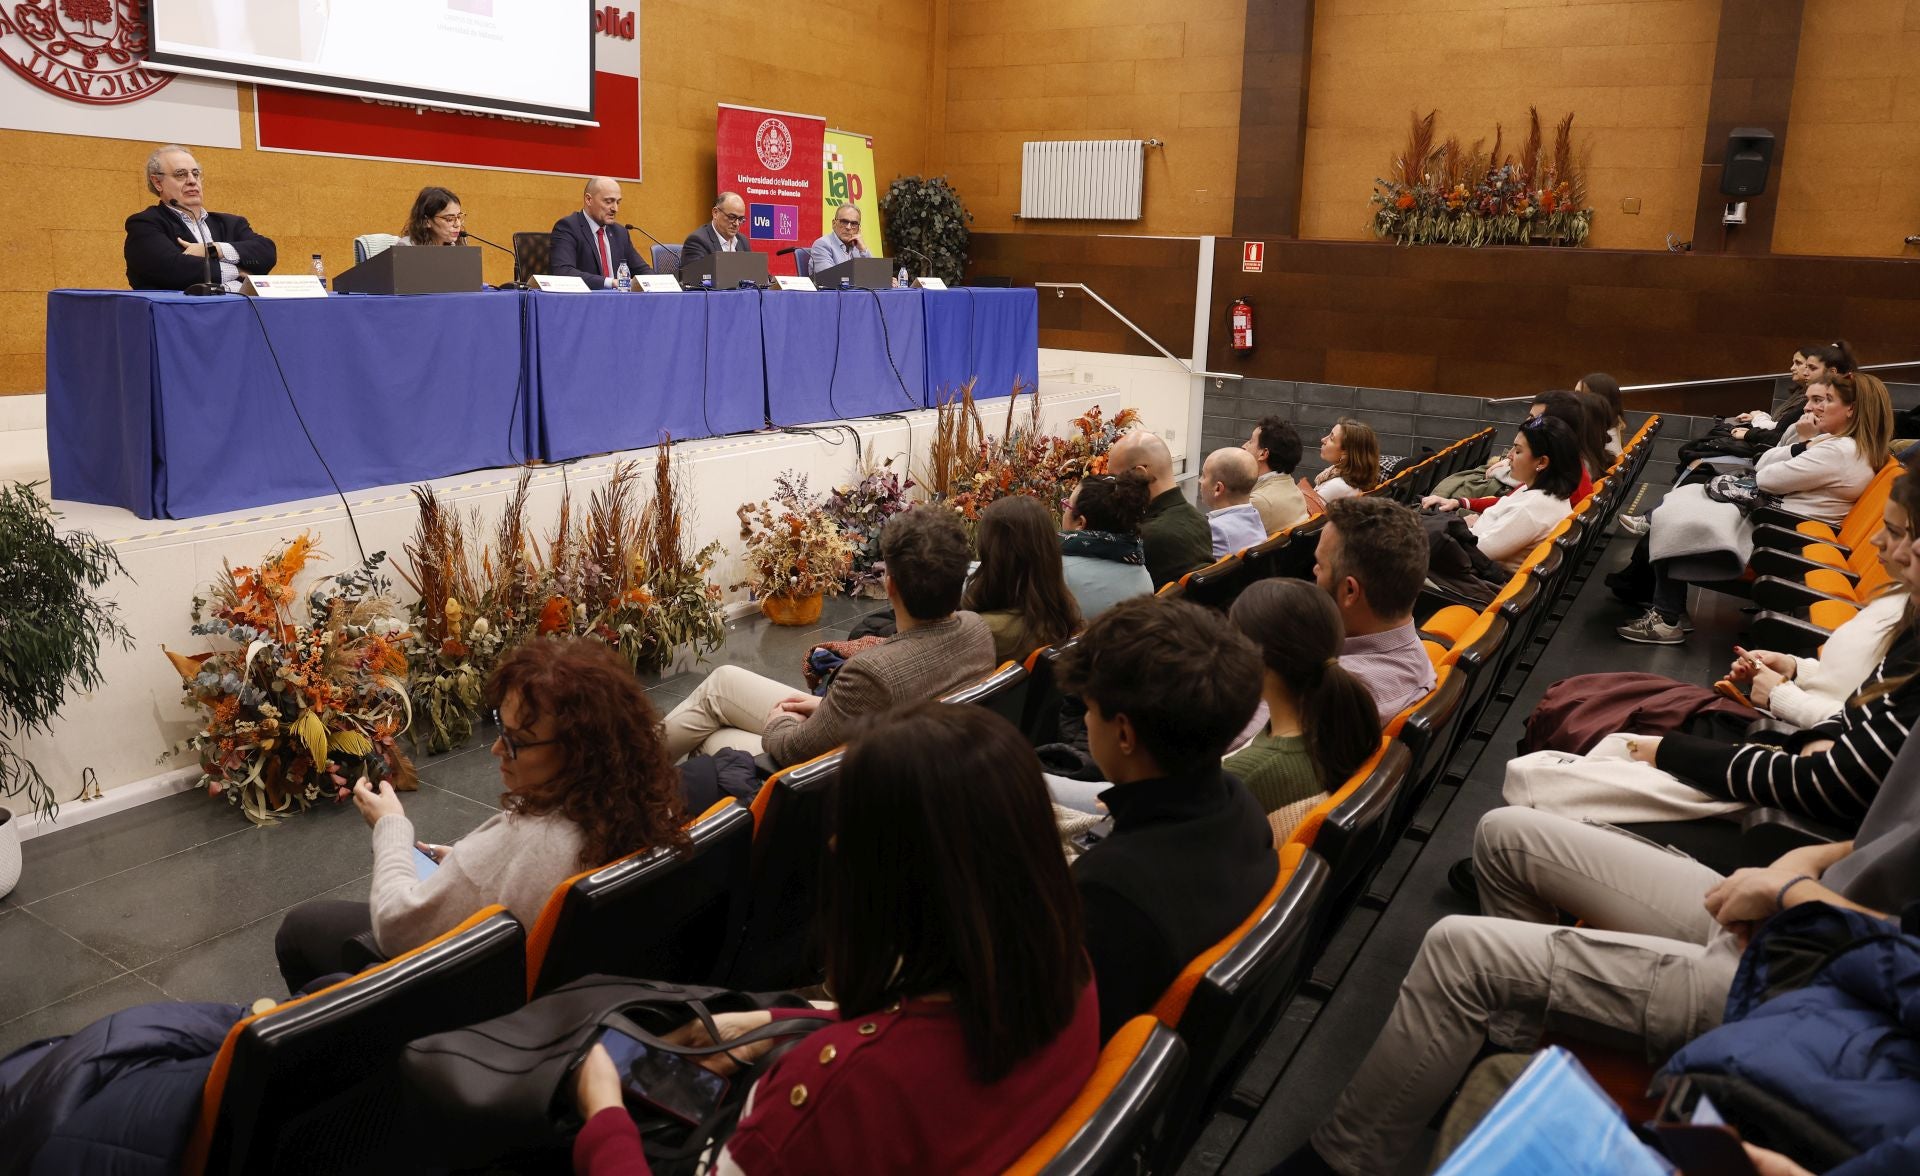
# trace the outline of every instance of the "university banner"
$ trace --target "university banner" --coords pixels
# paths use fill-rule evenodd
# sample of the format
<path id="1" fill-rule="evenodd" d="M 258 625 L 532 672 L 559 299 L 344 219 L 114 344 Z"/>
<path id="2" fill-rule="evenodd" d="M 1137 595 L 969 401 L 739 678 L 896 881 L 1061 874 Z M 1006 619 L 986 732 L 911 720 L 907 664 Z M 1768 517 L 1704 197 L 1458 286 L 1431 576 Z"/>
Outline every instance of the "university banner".
<path id="1" fill-rule="evenodd" d="M 856 132 L 828 129 L 825 133 L 823 175 L 822 224 L 831 226 L 833 213 L 840 204 L 850 202 L 860 208 L 864 242 L 875 256 L 885 255 L 885 247 L 879 208 L 879 194 L 875 182 L 872 137 Z"/>
<path id="2" fill-rule="evenodd" d="M 263 86 L 255 88 L 259 148 L 265 150 L 586 176 L 605 175 L 624 180 L 641 179 L 640 34 L 637 12 L 603 4 L 591 14 L 595 33 L 595 127 L 583 127 L 518 116 L 428 108 L 403 100 L 376 99 Z"/>
<path id="3" fill-rule="evenodd" d="M 241 145 L 239 105 L 233 82 L 178 76 L 146 66 L 148 45 L 142 5 L 91 0 L 84 3 L 6 3 L 0 0 L 0 128 L 63 134 L 180 143 L 191 146 L 237 148 Z M 131 177 L 144 162 L 144 157 L 120 163 Z"/>
<path id="4" fill-rule="evenodd" d="M 822 233 L 822 174 L 825 128 L 823 117 L 720 104 L 718 108 L 716 143 L 718 190 L 739 192 L 749 209 L 746 229 L 755 251 L 769 254 L 769 266 L 773 273 L 790 274 L 797 272 L 792 256 L 777 256 L 780 249 L 809 247 Z"/>

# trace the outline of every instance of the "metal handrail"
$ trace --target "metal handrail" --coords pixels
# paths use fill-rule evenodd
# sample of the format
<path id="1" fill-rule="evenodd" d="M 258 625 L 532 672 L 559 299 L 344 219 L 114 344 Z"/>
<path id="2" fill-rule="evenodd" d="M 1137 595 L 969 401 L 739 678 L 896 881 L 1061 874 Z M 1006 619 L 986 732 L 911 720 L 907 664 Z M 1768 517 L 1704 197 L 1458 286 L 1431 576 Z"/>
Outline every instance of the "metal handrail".
<path id="1" fill-rule="evenodd" d="M 1035 288 L 1075 289 L 1085 293 L 1148 344 L 1165 357 L 1181 365 L 1189 374 L 1207 378 L 1240 380 L 1245 378 L 1239 373 L 1228 373 L 1194 369 L 1190 362 L 1174 354 L 1132 321 L 1090 287 L 1082 283 L 1034 282 Z"/>
<path id="2" fill-rule="evenodd" d="M 1767 374 L 1623 386 L 1619 389 L 1623 393 L 1701 387 L 1752 382 L 1777 379 L 1786 373 L 1777 372 Z M 1920 367 L 1920 360 L 1859 366 L 1857 370 L 1868 372 Z M 1533 400 L 1533 395 L 1518 396 L 1486 400 L 1487 404 L 1502 404 Z"/>

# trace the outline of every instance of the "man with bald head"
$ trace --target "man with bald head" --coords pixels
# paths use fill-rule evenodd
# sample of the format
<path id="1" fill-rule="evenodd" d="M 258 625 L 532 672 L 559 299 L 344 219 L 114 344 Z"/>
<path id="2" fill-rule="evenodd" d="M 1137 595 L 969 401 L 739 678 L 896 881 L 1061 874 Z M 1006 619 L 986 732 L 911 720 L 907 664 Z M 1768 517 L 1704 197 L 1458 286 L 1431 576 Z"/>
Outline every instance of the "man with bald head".
<path id="1" fill-rule="evenodd" d="M 1212 556 L 1217 559 L 1264 541 L 1267 532 L 1258 509 L 1250 500 L 1258 475 L 1256 464 L 1251 454 L 1238 446 L 1215 450 L 1204 462 L 1201 478 L 1200 495 L 1208 510 L 1207 518 L 1212 536 Z"/>
<path id="2" fill-rule="evenodd" d="M 713 253 L 728 252 L 751 252 L 748 238 L 740 233 L 748 217 L 747 205 L 739 194 L 728 191 L 719 193 L 712 207 L 710 222 L 697 229 L 686 238 L 681 249 L 681 264 Z"/>
<path id="3" fill-rule="evenodd" d="M 650 267 L 635 248 L 626 229 L 619 222 L 619 212 L 623 196 L 620 184 L 610 177 L 591 177 L 585 185 L 582 211 L 562 218 L 552 229 L 548 274 L 581 278 L 591 289 L 617 289 L 617 269 L 624 262 L 633 276 L 652 272 Z"/>
<path id="4" fill-rule="evenodd" d="M 1109 472 L 1119 474 L 1135 469 L 1148 477 L 1151 500 L 1140 527 L 1146 566 L 1156 589 L 1212 561 L 1212 533 L 1206 518 L 1181 493 L 1174 477 L 1172 456 L 1163 438 L 1149 431 L 1136 429 L 1117 440 L 1109 452 Z"/>

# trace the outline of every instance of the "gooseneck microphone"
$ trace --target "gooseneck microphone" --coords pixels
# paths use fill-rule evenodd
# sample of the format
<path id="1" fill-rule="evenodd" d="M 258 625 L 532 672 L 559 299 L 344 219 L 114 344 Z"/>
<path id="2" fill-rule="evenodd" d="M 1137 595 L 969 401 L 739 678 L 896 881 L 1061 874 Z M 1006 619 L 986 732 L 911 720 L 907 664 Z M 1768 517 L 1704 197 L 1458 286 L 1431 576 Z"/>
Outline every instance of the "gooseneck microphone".
<path id="1" fill-rule="evenodd" d="M 920 260 L 926 267 L 921 276 L 929 276 L 933 268 L 931 259 L 919 250 L 901 244 L 898 248 L 900 252 L 910 254 Z"/>
<path id="2" fill-rule="evenodd" d="M 681 247 L 671 245 L 660 240 L 638 225 L 622 222 L 621 227 L 631 232 L 638 232 L 654 244 L 668 250 L 670 255 L 674 258 L 677 268 L 681 255 Z"/>
<path id="3" fill-rule="evenodd" d="M 463 229 L 459 234 L 460 241 L 470 239 L 504 252 L 514 259 L 514 280 L 495 286 L 496 290 L 522 290 L 526 288 L 520 272 L 520 259 L 513 250 L 473 234 Z"/>
<path id="4" fill-rule="evenodd" d="M 222 295 L 226 293 L 224 285 L 217 280 L 211 231 L 202 215 L 196 215 L 175 199 L 169 199 L 167 203 L 181 215 L 198 226 L 208 239 L 202 243 L 203 281 L 188 286 L 184 293 L 190 296 L 205 296 Z"/>

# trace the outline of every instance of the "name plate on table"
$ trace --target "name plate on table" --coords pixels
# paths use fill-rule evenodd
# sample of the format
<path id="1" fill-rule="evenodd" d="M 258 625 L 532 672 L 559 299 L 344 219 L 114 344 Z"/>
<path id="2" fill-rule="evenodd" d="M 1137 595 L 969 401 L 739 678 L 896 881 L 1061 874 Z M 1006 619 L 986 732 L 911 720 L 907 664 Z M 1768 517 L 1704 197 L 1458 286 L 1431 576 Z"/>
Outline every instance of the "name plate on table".
<path id="1" fill-rule="evenodd" d="M 579 276 L 533 275 L 532 280 L 537 289 L 544 292 L 588 293 L 592 290 Z"/>
<path id="2" fill-rule="evenodd" d="M 936 277 L 927 276 L 914 279 L 913 284 L 917 288 L 929 290 L 944 290 L 949 289 L 943 279 Z"/>
<path id="3" fill-rule="evenodd" d="M 809 276 L 775 275 L 773 279 L 778 289 L 783 290 L 797 290 L 814 291 L 818 288 Z"/>
<path id="4" fill-rule="evenodd" d="M 643 292 L 670 292 L 675 293 L 684 292 L 681 284 L 673 274 L 650 273 L 633 277 L 634 288 Z"/>
<path id="5" fill-rule="evenodd" d="M 324 298 L 329 293 L 320 278 L 313 274 L 292 274 L 288 275 L 245 275 L 243 282 L 243 291 L 246 295 L 266 298 Z"/>

